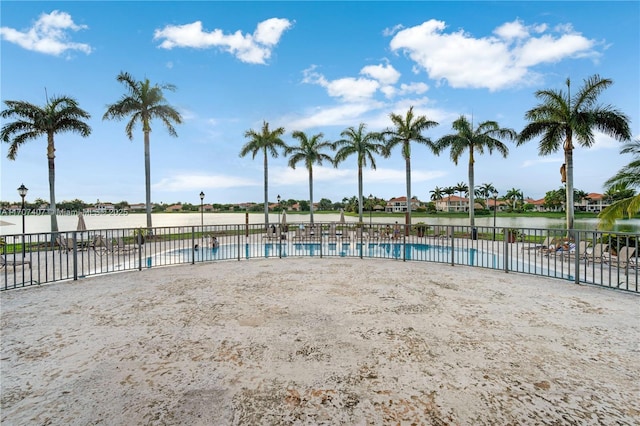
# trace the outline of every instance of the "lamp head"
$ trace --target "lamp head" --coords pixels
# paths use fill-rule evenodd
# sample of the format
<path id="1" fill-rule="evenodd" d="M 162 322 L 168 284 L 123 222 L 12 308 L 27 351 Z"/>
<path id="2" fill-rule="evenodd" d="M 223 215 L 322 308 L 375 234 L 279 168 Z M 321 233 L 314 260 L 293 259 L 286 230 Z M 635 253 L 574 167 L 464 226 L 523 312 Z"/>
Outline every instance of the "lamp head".
<path id="1" fill-rule="evenodd" d="M 205 196 L 204 192 L 200 191 L 202 192 L 199 194 L 201 200 L 203 200 Z"/>
<path id="2" fill-rule="evenodd" d="M 27 195 L 28 189 L 28 188 L 23 185 L 25 184 L 21 184 L 21 186 L 17 189 L 20 196 L 23 198 Z"/>
<path id="3" fill-rule="evenodd" d="M 279 195 L 278 194 L 277 199 L 278 203 L 282 202 L 281 201 L 281 196 Z"/>

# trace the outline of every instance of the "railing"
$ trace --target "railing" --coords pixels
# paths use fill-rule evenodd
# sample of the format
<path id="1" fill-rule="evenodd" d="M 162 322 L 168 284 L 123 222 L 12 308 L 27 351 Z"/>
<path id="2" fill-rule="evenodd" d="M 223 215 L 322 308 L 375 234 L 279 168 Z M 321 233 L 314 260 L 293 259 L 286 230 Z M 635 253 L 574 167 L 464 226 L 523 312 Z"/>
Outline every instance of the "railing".
<path id="1" fill-rule="evenodd" d="M 305 223 L 282 227 L 259 225 L 224 225 L 154 228 L 140 232 L 133 229 L 110 229 L 68 232 L 8 235 L 2 238 L 1 291 L 109 273 L 189 263 L 260 258 L 281 258 L 302 256 L 368 258 L 382 258 L 399 261 L 433 262 L 478 267 L 564 279 L 580 284 L 587 284 L 640 293 L 640 235 L 594 231 L 526 228 L 511 229 L 487 227 L 375 224 L 371 227 L 340 223 Z"/>

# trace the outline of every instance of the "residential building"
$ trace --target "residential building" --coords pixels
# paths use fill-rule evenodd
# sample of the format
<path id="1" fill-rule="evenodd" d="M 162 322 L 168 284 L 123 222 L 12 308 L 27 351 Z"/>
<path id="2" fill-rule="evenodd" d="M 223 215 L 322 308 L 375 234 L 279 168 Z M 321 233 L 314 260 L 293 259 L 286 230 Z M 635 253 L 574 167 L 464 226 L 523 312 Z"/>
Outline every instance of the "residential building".
<path id="1" fill-rule="evenodd" d="M 386 203 L 385 212 L 395 213 L 408 212 L 407 206 L 408 206 L 406 195 L 401 197 L 396 197 L 391 199 Z M 412 197 L 410 205 L 411 211 L 416 211 L 420 205 L 419 201 L 416 197 Z"/>

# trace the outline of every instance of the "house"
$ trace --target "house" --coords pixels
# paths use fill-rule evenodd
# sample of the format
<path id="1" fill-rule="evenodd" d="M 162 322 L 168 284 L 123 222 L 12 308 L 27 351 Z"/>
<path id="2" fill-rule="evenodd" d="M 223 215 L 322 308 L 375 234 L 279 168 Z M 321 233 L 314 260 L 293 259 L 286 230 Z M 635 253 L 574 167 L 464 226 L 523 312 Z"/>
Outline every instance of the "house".
<path id="1" fill-rule="evenodd" d="M 488 209 L 491 210 L 504 211 L 507 203 L 504 201 L 491 198 L 490 198 L 486 200 L 487 206 Z"/>
<path id="2" fill-rule="evenodd" d="M 391 199 L 386 203 L 385 212 L 396 213 L 406 212 L 408 211 L 407 207 L 408 205 L 406 196 L 401 197 L 396 197 Z M 420 205 L 419 201 L 416 197 L 412 197 L 411 201 L 410 206 L 411 211 L 416 211 Z"/>
<path id="3" fill-rule="evenodd" d="M 183 206 L 180 204 L 177 204 L 170 206 L 165 209 L 166 212 L 178 212 L 182 211 Z"/>
<path id="4" fill-rule="evenodd" d="M 538 212 L 543 212 L 548 210 L 545 206 L 545 202 L 544 198 L 542 199 L 535 200 L 531 198 L 525 198 L 524 201 L 525 204 L 530 204 L 534 206 L 534 210 Z"/>
<path id="5" fill-rule="evenodd" d="M 213 206 L 210 204 L 206 204 L 202 206 L 198 206 L 198 211 L 207 212 L 213 212 L 214 210 Z"/>
<path id="6" fill-rule="evenodd" d="M 611 203 L 605 198 L 603 194 L 597 193 L 590 193 L 579 202 L 574 205 L 576 210 L 597 213 L 601 212 L 604 208 L 608 207 Z"/>
<path id="7" fill-rule="evenodd" d="M 129 206 L 129 210 L 132 212 L 145 212 L 146 210 L 146 204 L 144 203 L 135 203 L 137 204 L 132 204 Z"/>
<path id="8" fill-rule="evenodd" d="M 105 214 L 103 213 L 111 211 L 115 210 L 115 208 L 114 204 L 101 202 L 98 199 L 98 201 L 93 207 L 89 207 L 85 209 L 85 212 L 90 213 Z"/>
<path id="9" fill-rule="evenodd" d="M 454 212 L 463 212 L 468 211 L 469 207 L 469 199 L 453 195 L 435 201 L 437 211 Z"/>

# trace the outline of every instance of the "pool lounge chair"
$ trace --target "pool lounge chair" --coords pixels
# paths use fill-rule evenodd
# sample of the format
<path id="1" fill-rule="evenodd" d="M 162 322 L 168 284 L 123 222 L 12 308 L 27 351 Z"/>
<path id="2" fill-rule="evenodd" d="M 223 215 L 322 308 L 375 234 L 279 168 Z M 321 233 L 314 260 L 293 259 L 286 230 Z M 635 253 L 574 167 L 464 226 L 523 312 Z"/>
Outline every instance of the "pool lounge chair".
<path id="1" fill-rule="evenodd" d="M 608 263 L 612 265 L 627 268 L 634 268 L 638 266 L 637 258 L 634 257 L 635 251 L 635 247 L 624 246 L 619 250 L 617 255 L 613 255 L 607 252 L 603 254 L 603 262 Z"/>
<path id="2" fill-rule="evenodd" d="M 521 251 L 538 250 L 548 249 L 550 245 L 554 244 L 555 238 L 556 237 L 547 236 L 543 241 L 541 244 L 528 244 L 522 247 Z"/>
<path id="3" fill-rule="evenodd" d="M 20 259 L 14 256 L 14 257 L 8 260 L 5 257 L 5 255 L 0 255 L 0 268 L 4 268 L 6 266 L 11 266 L 15 268 L 17 266 L 28 265 L 30 269 L 31 267 L 31 261 L 24 259 Z"/>
<path id="4" fill-rule="evenodd" d="M 607 252 L 608 244 L 602 243 L 596 243 L 589 254 L 588 252 L 586 256 L 587 264 L 590 262 L 597 263 L 601 263 L 604 261 L 603 257 Z"/>
<path id="5" fill-rule="evenodd" d="M 579 258 L 588 262 L 588 253 L 589 241 L 580 241 L 578 245 L 578 249 L 577 250 Z M 563 259 L 571 260 L 575 259 L 576 253 L 575 249 L 563 254 Z"/>

